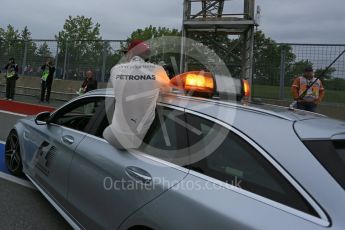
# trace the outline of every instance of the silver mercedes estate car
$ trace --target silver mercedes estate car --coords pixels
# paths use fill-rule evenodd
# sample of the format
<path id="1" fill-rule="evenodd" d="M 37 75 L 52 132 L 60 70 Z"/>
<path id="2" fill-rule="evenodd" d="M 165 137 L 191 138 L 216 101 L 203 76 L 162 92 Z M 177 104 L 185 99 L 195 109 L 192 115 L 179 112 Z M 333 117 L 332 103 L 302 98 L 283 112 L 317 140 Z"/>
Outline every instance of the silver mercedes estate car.
<path id="1" fill-rule="evenodd" d="M 5 162 L 10 171 L 16 175 L 24 173 L 73 228 L 78 229 L 261 229 L 345 229 L 345 122 L 334 120 L 319 114 L 264 104 L 241 103 L 237 101 L 225 101 L 216 97 L 206 98 L 178 93 L 170 93 L 160 96 L 157 106 L 155 119 L 140 148 L 131 150 L 119 150 L 110 145 L 102 136 L 103 131 L 108 125 L 113 112 L 116 108 L 115 99 L 111 90 L 104 89 L 92 91 L 72 100 L 52 113 L 44 113 L 20 120 L 9 134 L 6 144 Z"/>

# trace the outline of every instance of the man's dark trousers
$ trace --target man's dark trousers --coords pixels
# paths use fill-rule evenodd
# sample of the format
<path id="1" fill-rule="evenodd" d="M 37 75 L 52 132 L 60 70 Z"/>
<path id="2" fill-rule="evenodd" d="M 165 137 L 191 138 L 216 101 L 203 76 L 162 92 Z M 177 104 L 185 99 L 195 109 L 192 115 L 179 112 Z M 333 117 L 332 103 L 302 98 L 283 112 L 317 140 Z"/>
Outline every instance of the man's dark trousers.
<path id="1" fill-rule="evenodd" d="M 50 99 L 50 97 L 52 82 L 48 81 L 41 81 L 41 102 L 45 101 L 44 100 L 45 94 L 45 92 L 47 92 L 46 94 L 46 98 L 45 98 L 48 103 Z"/>
<path id="2" fill-rule="evenodd" d="M 9 99 L 14 99 L 15 93 L 15 91 L 16 81 L 14 77 L 10 77 L 12 78 L 7 78 L 6 81 L 6 98 Z"/>
<path id="3" fill-rule="evenodd" d="M 305 110 L 308 111 L 315 112 L 317 105 L 315 103 L 311 102 L 297 102 L 297 109 Z"/>

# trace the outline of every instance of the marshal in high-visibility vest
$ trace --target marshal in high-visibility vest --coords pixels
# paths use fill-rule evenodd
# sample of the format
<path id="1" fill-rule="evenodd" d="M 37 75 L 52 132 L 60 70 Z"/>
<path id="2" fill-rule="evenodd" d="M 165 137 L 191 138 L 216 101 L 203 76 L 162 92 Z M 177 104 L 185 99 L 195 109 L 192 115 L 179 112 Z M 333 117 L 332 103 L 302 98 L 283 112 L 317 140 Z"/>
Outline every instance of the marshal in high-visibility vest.
<path id="1" fill-rule="evenodd" d="M 55 71 L 55 67 L 54 67 L 52 62 L 49 58 L 41 68 L 42 72 L 41 79 L 41 102 L 43 102 L 45 101 L 49 103 L 50 98 L 50 94 L 53 80 L 53 76 Z"/>
<path id="2" fill-rule="evenodd" d="M 47 79 L 49 75 L 49 67 L 48 69 L 43 71 L 41 79 L 44 81 L 47 81 Z"/>
<path id="3" fill-rule="evenodd" d="M 316 107 L 322 100 L 324 96 L 324 88 L 321 80 L 314 77 L 314 73 L 312 67 L 306 67 L 304 71 L 304 75 L 295 78 L 291 88 L 291 92 L 293 97 L 296 102 L 297 100 L 297 108 L 305 110 L 314 112 L 316 108 Z"/>
<path id="4" fill-rule="evenodd" d="M 5 74 L 6 82 L 6 99 L 11 100 L 15 99 L 14 98 L 15 93 L 16 81 L 18 78 L 18 66 L 15 62 L 14 58 L 10 58 L 8 63 L 4 68 L 6 71 L 6 76 Z"/>
<path id="5" fill-rule="evenodd" d="M 16 74 L 16 73 L 13 69 L 9 70 L 11 69 L 7 70 L 6 74 L 6 78 L 13 78 Z"/>

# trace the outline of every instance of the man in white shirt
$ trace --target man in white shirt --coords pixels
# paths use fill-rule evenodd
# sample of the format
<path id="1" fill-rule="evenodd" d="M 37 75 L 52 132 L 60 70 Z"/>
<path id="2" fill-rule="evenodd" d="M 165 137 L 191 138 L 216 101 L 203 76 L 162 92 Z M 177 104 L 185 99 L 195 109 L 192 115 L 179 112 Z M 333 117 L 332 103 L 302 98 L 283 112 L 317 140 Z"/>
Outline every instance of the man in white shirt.
<path id="1" fill-rule="evenodd" d="M 115 109 L 111 124 L 107 127 L 103 133 L 104 138 L 115 147 L 121 149 L 130 149 L 140 147 L 141 143 L 152 123 L 155 117 L 155 110 L 158 97 L 160 92 L 166 92 L 170 91 L 169 83 L 169 79 L 163 67 L 151 63 L 145 62 L 150 57 L 150 49 L 149 45 L 142 41 L 138 40 L 133 40 L 128 47 L 127 55 L 128 63 L 118 64 L 111 69 L 111 75 L 110 80 L 114 89 L 115 101 Z"/>

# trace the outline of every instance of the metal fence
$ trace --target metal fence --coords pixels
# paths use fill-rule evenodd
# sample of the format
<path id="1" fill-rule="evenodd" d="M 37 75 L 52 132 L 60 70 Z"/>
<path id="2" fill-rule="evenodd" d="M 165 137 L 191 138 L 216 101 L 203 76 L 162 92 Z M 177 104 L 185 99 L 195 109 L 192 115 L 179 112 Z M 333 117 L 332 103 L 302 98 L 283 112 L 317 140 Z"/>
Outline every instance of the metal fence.
<path id="1" fill-rule="evenodd" d="M 55 40 L 31 40 L 25 41 L 23 40 L 7 41 L 0 40 L 0 64 L 1 68 L 7 64 L 9 57 L 14 57 L 19 67 L 19 72 L 21 75 L 32 76 L 40 76 L 41 72 L 41 67 L 46 61 L 50 57 L 55 64 L 56 69 L 55 78 L 73 80 L 83 80 L 85 73 L 89 68 L 93 70 L 98 81 L 105 82 L 109 77 L 110 68 L 121 58 L 121 44 L 125 41 L 119 40 L 85 41 L 79 41 L 59 42 Z"/>
<path id="2" fill-rule="evenodd" d="M 108 80 L 111 68 L 118 62 L 122 55 L 120 51 L 125 44 L 125 40 L 75 41 L 59 42 L 55 40 L 33 40 L 25 41 L 21 40 L 9 41 L 0 40 L 0 66 L 3 67 L 7 62 L 9 57 L 14 57 L 19 67 L 20 74 L 30 76 L 40 76 L 41 72 L 41 67 L 45 62 L 47 57 L 51 57 L 55 63 L 56 69 L 55 78 L 73 80 L 83 80 L 85 73 L 89 68 L 93 70 L 98 81 L 103 82 Z M 345 45 L 311 44 L 298 44 L 276 43 L 272 42 L 268 44 L 255 44 L 254 48 L 253 79 L 253 95 L 256 97 L 281 99 L 290 97 L 289 88 L 295 76 L 302 75 L 305 65 L 312 65 L 316 71 L 316 75 L 337 57 L 345 47 Z M 334 65 L 331 70 L 323 79 L 324 84 L 327 90 L 341 91 L 345 91 L 345 58 L 343 55 Z M 230 71 L 235 76 L 240 70 L 241 66 L 229 65 Z M 223 54 L 224 58 L 229 58 L 229 57 Z M 342 100 L 341 96 L 336 100 Z"/>
<path id="3" fill-rule="evenodd" d="M 278 99 L 290 98 L 290 87 L 295 77 L 303 75 L 304 68 L 309 65 L 313 66 L 316 76 L 319 76 L 322 71 L 345 49 L 345 44 L 297 44 L 287 43 L 273 44 L 262 45 L 259 49 L 254 50 L 254 69 L 253 92 L 255 97 L 272 98 Z M 328 101 L 340 102 L 345 101 L 345 55 L 343 55 L 330 69 L 322 78 L 326 90 L 341 96 L 337 98 L 328 97 Z"/>

